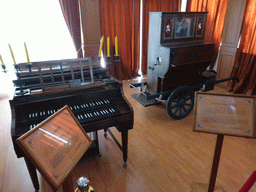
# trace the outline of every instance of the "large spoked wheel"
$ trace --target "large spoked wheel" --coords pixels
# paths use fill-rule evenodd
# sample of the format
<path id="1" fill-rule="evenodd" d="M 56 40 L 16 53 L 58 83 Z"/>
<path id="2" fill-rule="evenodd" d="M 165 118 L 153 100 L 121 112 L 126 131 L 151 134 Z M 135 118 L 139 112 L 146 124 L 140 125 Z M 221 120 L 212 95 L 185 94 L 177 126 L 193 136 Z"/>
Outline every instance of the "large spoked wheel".
<path id="1" fill-rule="evenodd" d="M 179 87 L 178 87 L 172 91 L 167 100 L 167 106 L 166 104 L 167 111 L 170 117 L 177 120 L 181 119 L 185 117 L 192 111 L 194 104 L 194 93 L 192 89 L 190 87 L 186 86 L 181 86 Z"/>

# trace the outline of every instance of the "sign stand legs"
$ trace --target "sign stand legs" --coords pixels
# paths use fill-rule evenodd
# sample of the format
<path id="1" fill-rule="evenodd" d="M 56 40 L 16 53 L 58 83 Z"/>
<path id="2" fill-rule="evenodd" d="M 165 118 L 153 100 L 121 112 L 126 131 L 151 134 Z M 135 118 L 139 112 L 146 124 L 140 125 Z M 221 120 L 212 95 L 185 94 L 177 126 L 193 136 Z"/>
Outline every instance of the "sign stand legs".
<path id="1" fill-rule="evenodd" d="M 220 158 L 221 154 L 222 146 L 224 138 L 224 135 L 222 134 L 218 134 L 217 136 L 217 140 L 215 148 L 215 152 L 213 160 L 212 168 L 211 173 L 209 185 L 208 192 L 214 192 L 215 185 L 217 174 Z"/>
<path id="2" fill-rule="evenodd" d="M 39 191 L 39 184 L 38 177 L 36 171 L 36 169 L 29 159 L 25 156 L 24 157 L 25 161 L 30 175 L 32 182 L 36 192 Z"/>

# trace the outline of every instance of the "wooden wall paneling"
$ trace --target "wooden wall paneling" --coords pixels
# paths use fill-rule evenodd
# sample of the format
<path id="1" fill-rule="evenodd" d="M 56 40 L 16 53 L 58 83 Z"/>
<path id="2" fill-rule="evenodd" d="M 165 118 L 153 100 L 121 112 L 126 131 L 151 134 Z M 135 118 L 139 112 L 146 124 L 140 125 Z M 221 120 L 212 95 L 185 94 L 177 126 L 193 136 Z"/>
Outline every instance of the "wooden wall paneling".
<path id="1" fill-rule="evenodd" d="M 229 78 L 234 64 L 238 44 L 240 36 L 240 32 L 242 24 L 245 6 L 246 4 L 246 0 L 233 0 L 228 2 L 227 10 L 225 20 L 222 38 L 222 44 L 220 49 L 219 58 L 217 69 L 217 79 Z M 221 85 L 219 86 L 226 87 L 228 82 L 225 82 L 220 84 Z"/>
<path id="2" fill-rule="evenodd" d="M 97 57 L 99 49 L 100 43 L 100 29 L 99 8 L 99 1 L 97 0 L 80 0 L 81 20 L 83 40 L 84 42 L 84 57 Z"/>

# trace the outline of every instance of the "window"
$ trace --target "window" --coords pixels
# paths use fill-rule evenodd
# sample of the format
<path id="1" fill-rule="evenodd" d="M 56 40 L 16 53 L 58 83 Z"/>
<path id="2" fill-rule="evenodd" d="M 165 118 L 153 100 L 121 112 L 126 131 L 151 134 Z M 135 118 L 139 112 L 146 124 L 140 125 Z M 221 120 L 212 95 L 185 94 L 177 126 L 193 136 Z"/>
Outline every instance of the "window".
<path id="1" fill-rule="evenodd" d="M 50 60 L 70 58 L 76 58 L 75 48 L 63 17 L 59 2 L 56 0 L 46 0 L 42 1 L 30 0 L 9 0 L 0 2 L 0 23 L 1 27 L 0 38 L 0 53 L 7 65 L 9 64 L 13 64 L 13 62 L 8 45 L 10 43 L 17 63 L 27 62 L 24 46 L 24 42 L 26 42 L 31 62 L 36 61 Z"/>
<path id="2" fill-rule="evenodd" d="M 29 56 L 30 62 L 49 60 L 68 59 L 76 58 L 77 57 L 74 44 L 72 40 L 64 19 L 59 2 L 58 0 L 46 0 L 42 1 L 36 0 L 9 0 L 7 1 L 0 1 L 0 53 L 6 66 L 8 71 L 8 75 L 0 72 L 0 88 L 3 88 L 1 84 L 4 78 L 9 75 L 11 68 L 14 63 L 10 52 L 8 44 L 10 44 L 13 52 L 16 63 L 20 63 L 27 62 L 26 51 L 25 53 L 24 42 L 26 43 Z"/>

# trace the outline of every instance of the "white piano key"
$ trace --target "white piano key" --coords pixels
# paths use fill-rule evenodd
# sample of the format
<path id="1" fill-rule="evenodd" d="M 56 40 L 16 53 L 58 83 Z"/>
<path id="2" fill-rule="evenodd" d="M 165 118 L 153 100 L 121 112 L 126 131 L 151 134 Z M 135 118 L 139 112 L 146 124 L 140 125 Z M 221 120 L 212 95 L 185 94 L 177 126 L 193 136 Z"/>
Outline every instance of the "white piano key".
<path id="1" fill-rule="evenodd" d="M 86 114 L 83 115 L 87 118 L 88 118 Z"/>
<path id="2" fill-rule="evenodd" d="M 34 126 L 30 125 L 30 129 L 34 128 L 32 127 Z"/>
<path id="3" fill-rule="evenodd" d="M 45 115 L 45 111 L 43 111 L 43 115 Z"/>
<path id="4" fill-rule="evenodd" d="M 31 114 L 29 114 L 29 118 L 31 118 Z"/>
<path id="5" fill-rule="evenodd" d="M 80 109 L 78 105 L 77 104 L 77 109 Z"/>
<path id="6" fill-rule="evenodd" d="M 76 106 L 74 106 L 75 110 L 77 109 Z"/>
<path id="7" fill-rule="evenodd" d="M 78 116 L 77 116 L 79 120 L 80 118 L 79 114 Z"/>
<path id="8" fill-rule="evenodd" d="M 71 112 L 73 109 L 70 105 Z"/>

